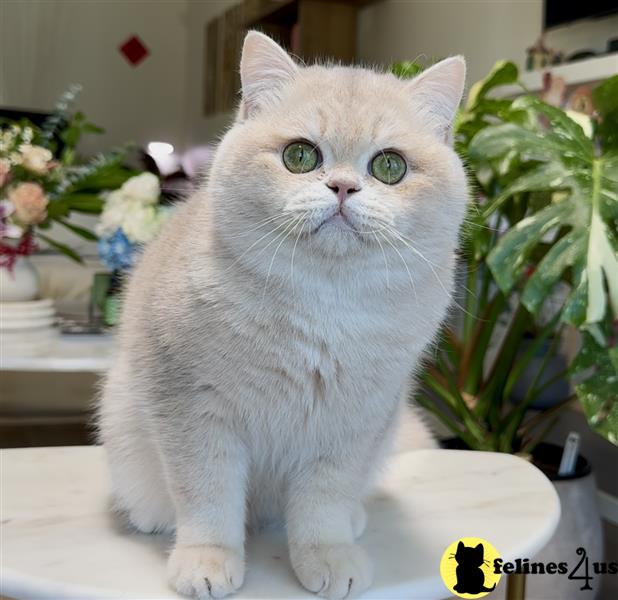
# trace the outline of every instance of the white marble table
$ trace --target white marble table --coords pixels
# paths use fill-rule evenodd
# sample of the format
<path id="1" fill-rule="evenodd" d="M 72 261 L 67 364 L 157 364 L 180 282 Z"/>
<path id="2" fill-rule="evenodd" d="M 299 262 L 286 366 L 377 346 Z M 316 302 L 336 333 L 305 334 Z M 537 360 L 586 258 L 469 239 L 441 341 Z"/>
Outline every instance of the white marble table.
<path id="1" fill-rule="evenodd" d="M 114 337 L 110 334 L 85 335 L 87 334 L 73 335 L 59 335 L 58 339 L 47 345 L 41 347 L 41 351 L 31 355 L 14 355 L 7 351 L 0 352 L 0 369 L 14 371 L 70 372 L 103 372 L 108 369 L 115 346 Z M 0 339 L 0 350 L 2 350 L 2 343 Z"/>
<path id="2" fill-rule="evenodd" d="M 439 561 L 445 548 L 460 537 L 473 536 L 489 540 L 506 560 L 534 555 L 551 537 L 559 519 L 559 500 L 550 482 L 532 465 L 512 455 L 475 452 L 436 450 L 402 454 L 393 458 L 376 496 L 368 502 L 369 526 L 360 541 L 375 559 L 375 579 L 372 588 L 362 598 L 431 600 L 449 596 L 439 577 Z M 176 598 L 165 582 L 165 564 L 170 538 L 129 533 L 107 512 L 109 483 L 101 447 L 73 447 L 2 450 L 2 594 L 18 599 L 123 598 L 141 599 Z M 270 531 L 248 541 L 248 575 L 237 598 L 286 599 L 314 598 L 298 584 L 290 568 L 282 531 Z"/>

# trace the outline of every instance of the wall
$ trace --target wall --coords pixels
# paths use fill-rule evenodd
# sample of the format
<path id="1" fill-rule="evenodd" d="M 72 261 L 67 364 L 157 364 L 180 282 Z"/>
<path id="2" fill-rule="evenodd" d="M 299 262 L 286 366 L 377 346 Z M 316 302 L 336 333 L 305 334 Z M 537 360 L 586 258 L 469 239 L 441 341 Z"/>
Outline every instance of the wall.
<path id="1" fill-rule="evenodd" d="M 204 96 L 203 92 L 206 39 L 206 26 L 208 22 L 236 4 L 238 0 L 213 0 L 206 2 L 189 2 L 187 18 L 187 74 L 184 106 L 186 123 L 185 140 L 188 146 L 201 144 L 211 141 L 221 133 L 230 122 L 231 115 L 227 113 L 208 117 L 204 116 L 203 106 Z"/>
<path id="2" fill-rule="evenodd" d="M 425 56 L 429 58 L 463 53 L 468 60 L 469 81 L 473 82 L 484 76 L 497 59 L 511 59 L 521 66 L 525 64 L 525 49 L 535 42 L 543 28 L 543 0 L 497 0 L 490 2 L 486 0 L 449 1 L 413 0 L 387 0 L 370 6 L 361 11 L 358 32 L 358 55 L 361 60 L 386 64 L 396 60 L 408 60 Z M 589 48 L 604 50 L 607 39 L 618 32 L 618 15 L 603 20 L 580 22 L 572 26 L 557 28 L 547 33 L 546 45 L 571 52 L 576 49 Z"/>
<path id="3" fill-rule="evenodd" d="M 1 0 L 0 5 L 0 106 L 49 110 L 59 95 L 73 82 L 81 83 L 84 87 L 77 104 L 91 120 L 106 129 L 105 135 L 91 138 L 84 143 L 83 151 L 92 152 L 131 140 L 141 144 L 158 138 L 178 145 L 183 142 L 186 69 L 186 30 L 187 0 L 160 0 L 155 2 L 103 0 Z M 133 34 L 138 34 L 150 50 L 151 55 L 137 67 L 130 66 L 118 51 L 118 46 Z"/>

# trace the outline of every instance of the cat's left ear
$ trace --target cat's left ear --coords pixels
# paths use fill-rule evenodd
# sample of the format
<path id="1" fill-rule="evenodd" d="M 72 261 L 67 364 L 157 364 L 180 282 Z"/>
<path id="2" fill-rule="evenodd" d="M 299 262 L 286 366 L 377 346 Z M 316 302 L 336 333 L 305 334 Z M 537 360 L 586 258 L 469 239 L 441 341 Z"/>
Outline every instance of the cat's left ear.
<path id="1" fill-rule="evenodd" d="M 294 79 L 298 71 L 298 67 L 284 49 L 267 36 L 256 31 L 250 31 L 245 37 L 240 65 L 240 71 L 242 90 L 242 105 L 240 111 L 240 118 L 249 118 L 264 108 L 276 102 L 279 97 L 282 87 Z"/>
<path id="2" fill-rule="evenodd" d="M 455 56 L 443 60 L 424 71 L 409 83 L 409 92 L 413 101 L 417 105 L 423 118 L 428 120 L 433 129 L 441 136 L 443 135 L 448 138 L 455 116 L 463 95 L 466 75 L 466 64 L 463 56 Z"/>

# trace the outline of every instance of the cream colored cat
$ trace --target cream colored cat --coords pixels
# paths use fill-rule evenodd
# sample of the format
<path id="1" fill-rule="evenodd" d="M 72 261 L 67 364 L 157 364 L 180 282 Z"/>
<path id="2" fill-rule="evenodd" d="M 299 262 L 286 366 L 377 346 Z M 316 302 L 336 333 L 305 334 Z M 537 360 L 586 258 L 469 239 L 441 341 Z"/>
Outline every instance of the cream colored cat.
<path id="1" fill-rule="evenodd" d="M 201 598 L 222 597 L 243 585 L 245 524 L 283 518 L 287 530 L 291 562 L 302 586 L 324 597 L 342 598 L 362 592 L 372 581 L 372 565 L 365 551 L 355 543 L 366 521 L 361 502 L 402 418 L 407 418 L 407 446 L 430 447 L 434 441 L 416 415 L 403 415 L 411 375 L 444 316 L 450 299 L 457 240 L 467 198 L 464 169 L 449 143 L 451 124 L 464 87 L 465 63 L 460 57 L 446 59 L 410 82 L 365 69 L 336 66 L 298 67 L 283 50 L 263 34 L 248 33 L 241 60 L 242 102 L 236 121 L 220 143 L 207 183 L 175 215 L 144 255 L 130 281 L 120 332 L 120 350 L 106 382 L 100 412 L 100 432 L 108 455 L 116 504 L 142 532 L 176 529 L 176 543 L 169 560 L 169 581 L 179 592 Z"/>

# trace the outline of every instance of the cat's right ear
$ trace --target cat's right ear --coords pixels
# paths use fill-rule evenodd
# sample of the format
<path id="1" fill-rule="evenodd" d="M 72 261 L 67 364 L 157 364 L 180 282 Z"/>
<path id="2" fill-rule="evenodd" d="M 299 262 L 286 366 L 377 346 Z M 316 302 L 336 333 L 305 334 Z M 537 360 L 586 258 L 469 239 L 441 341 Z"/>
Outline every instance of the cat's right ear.
<path id="1" fill-rule="evenodd" d="M 465 546 L 464 545 L 460 540 L 457 547 L 457 552 L 464 549 Z"/>
<path id="2" fill-rule="evenodd" d="M 293 80 L 298 71 L 298 67 L 284 49 L 267 36 L 256 31 L 249 31 L 245 37 L 240 65 L 240 71 L 242 90 L 242 102 L 239 114 L 240 119 L 249 118 L 261 110 L 275 103 L 279 99 L 281 90 L 286 84 Z"/>

